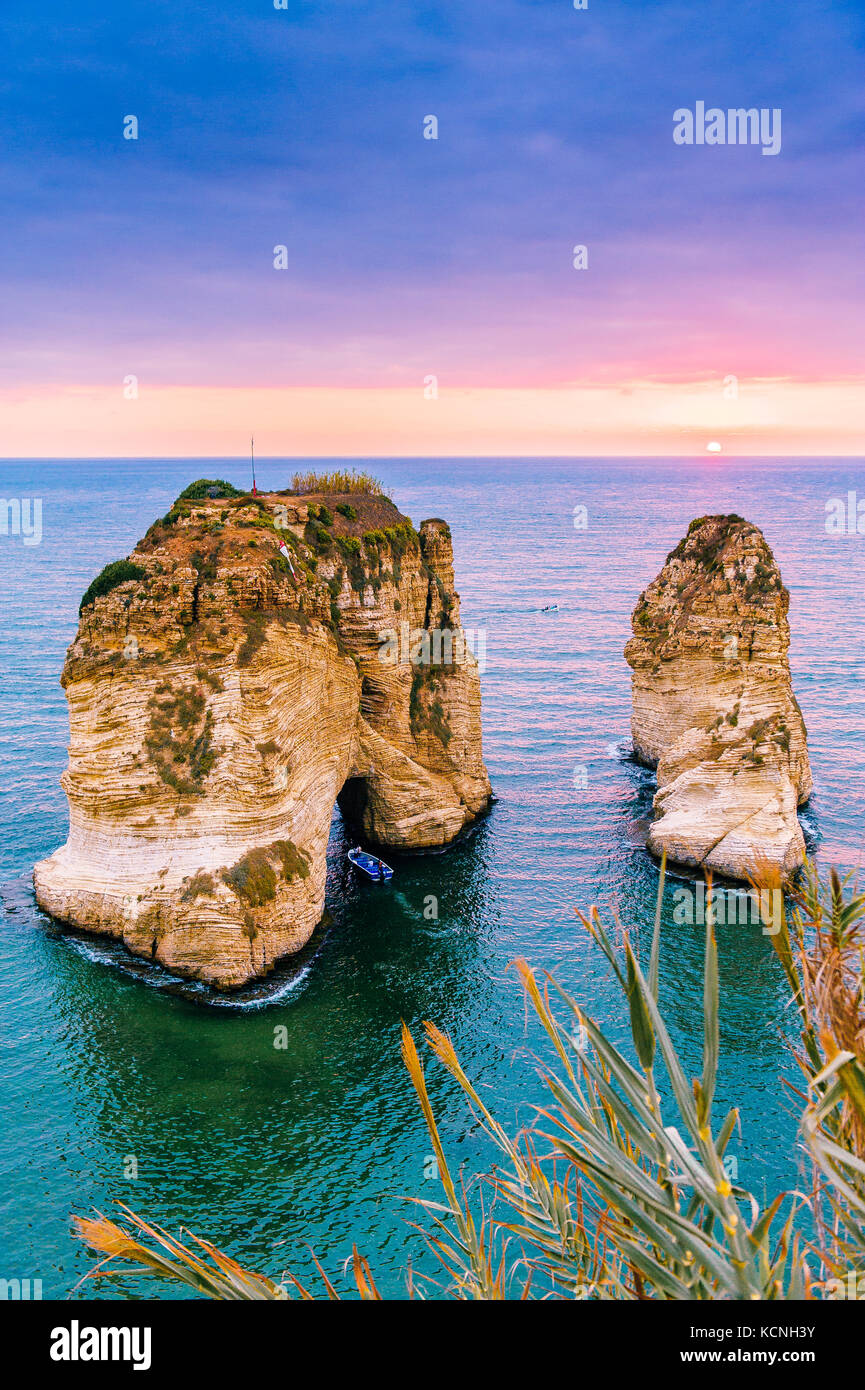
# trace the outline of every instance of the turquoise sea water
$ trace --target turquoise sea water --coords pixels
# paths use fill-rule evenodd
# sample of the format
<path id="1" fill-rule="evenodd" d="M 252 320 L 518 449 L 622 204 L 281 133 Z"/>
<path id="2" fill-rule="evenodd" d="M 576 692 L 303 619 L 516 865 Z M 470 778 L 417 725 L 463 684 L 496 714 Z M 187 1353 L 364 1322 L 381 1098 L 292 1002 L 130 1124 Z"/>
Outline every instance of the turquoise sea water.
<path id="1" fill-rule="evenodd" d="M 107 561 L 123 556 L 193 476 L 222 476 L 246 483 L 243 462 L 57 462 L 0 464 L 0 496 L 42 499 L 42 544 L 0 535 L 0 766 L 0 1000 L 4 1009 L 0 1077 L 0 1276 L 42 1278 L 44 1296 L 65 1297 L 93 1261 L 69 1236 L 69 1215 L 122 1202 L 175 1230 L 181 1222 L 261 1269 L 312 1274 L 306 1241 L 336 1278 L 356 1239 L 386 1294 L 399 1296 L 408 1259 L 427 1270 L 404 1197 L 438 1197 L 427 1163 L 430 1148 L 399 1053 L 399 1024 L 431 1019 L 450 1032 L 467 1069 L 507 1124 L 528 1120 L 539 1091 L 530 1054 L 543 1050 L 508 964 L 519 955 L 550 971 L 620 1038 L 624 1035 L 620 1001 L 574 914 L 574 906 L 611 906 L 646 939 L 653 913 L 658 873 L 642 846 L 652 778 L 627 760 L 630 690 L 623 650 L 634 600 L 696 515 L 734 510 L 763 528 L 791 592 L 791 670 L 808 729 L 816 792 L 802 820 L 818 858 L 852 869 L 862 860 L 865 780 L 863 537 L 826 534 L 825 503 L 865 485 L 861 461 L 381 460 L 368 464 L 414 521 L 440 514 L 451 523 L 464 625 L 486 632 L 487 668 L 482 678 L 485 758 L 499 802 L 474 836 L 445 855 L 392 860 L 398 874 L 386 890 L 360 884 L 344 869 L 345 838 L 337 813 L 331 842 L 328 899 L 332 920 L 295 964 L 231 1007 L 172 994 L 164 976 L 125 971 L 116 952 L 48 931 L 33 902 L 29 870 L 66 838 L 66 807 L 59 785 L 69 730 L 59 674 L 85 586 Z M 763 1197 L 797 1181 L 794 1108 L 776 1085 L 779 1072 L 794 1080 L 783 1036 L 790 1025 L 784 989 L 760 926 L 718 929 L 724 1008 L 719 1106 L 740 1104 L 743 1124 L 734 1145 L 740 1181 Z M 690 1067 L 698 1068 L 702 929 L 672 922 L 672 882 L 666 900 L 660 1000 Z M 455 1089 L 432 1062 L 427 1071 L 447 1150 L 469 1176 L 491 1158 Z M 285 487 L 297 462 L 262 461 L 259 486 Z M 167 1292 L 131 1282 L 101 1295 Z M 576 506 L 588 508 L 588 529 L 573 528 Z M 438 920 L 423 916 L 429 894 L 438 898 Z M 276 1027 L 287 1028 L 287 1049 L 273 1047 Z"/>

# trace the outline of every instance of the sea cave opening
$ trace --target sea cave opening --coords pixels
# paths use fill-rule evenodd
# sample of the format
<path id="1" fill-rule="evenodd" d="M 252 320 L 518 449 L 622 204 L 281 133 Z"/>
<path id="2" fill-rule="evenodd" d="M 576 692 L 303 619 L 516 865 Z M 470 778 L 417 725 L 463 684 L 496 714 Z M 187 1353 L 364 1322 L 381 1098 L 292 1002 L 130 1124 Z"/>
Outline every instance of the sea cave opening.
<path id="1" fill-rule="evenodd" d="M 337 797 L 337 804 L 344 823 L 346 827 L 362 836 L 363 820 L 368 798 L 367 778 L 360 776 L 347 778 Z"/>

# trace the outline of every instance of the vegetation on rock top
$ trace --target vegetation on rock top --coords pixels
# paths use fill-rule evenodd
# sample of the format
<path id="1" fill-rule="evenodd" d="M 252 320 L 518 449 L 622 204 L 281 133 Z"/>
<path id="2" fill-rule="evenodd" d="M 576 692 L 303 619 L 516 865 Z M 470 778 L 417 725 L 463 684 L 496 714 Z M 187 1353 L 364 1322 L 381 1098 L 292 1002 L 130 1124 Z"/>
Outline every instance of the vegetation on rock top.
<path id="1" fill-rule="evenodd" d="M 104 596 L 123 583 L 133 580 L 140 580 L 146 578 L 147 572 L 143 567 L 126 559 L 110 562 L 91 583 L 81 599 L 79 607 L 79 616 L 85 608 L 92 605 L 98 597 Z"/>
<path id="2" fill-rule="evenodd" d="M 227 481 L 220 479 L 197 479 L 180 493 L 177 501 L 203 499 L 209 497 L 211 489 L 216 489 L 219 497 L 230 498 L 235 498 L 246 495 Z"/>
<path id="3" fill-rule="evenodd" d="M 315 494 L 320 493 L 384 495 L 383 485 L 368 473 L 351 471 L 334 470 L 329 472 L 315 472 L 297 473 L 293 475 L 289 490 L 293 495 Z"/>
<path id="4" fill-rule="evenodd" d="M 780 594 L 782 604 L 788 597 L 770 548 L 759 530 L 738 514 L 700 516 L 691 522 L 687 533 L 667 556 L 664 569 L 640 596 L 634 614 L 634 624 L 644 629 L 667 632 L 671 612 L 679 612 L 678 628 L 692 612 L 701 612 L 707 580 L 715 590 L 737 595 L 747 604 L 760 606 L 763 598 L 774 602 Z M 669 587 L 671 579 L 675 582 L 675 606 L 670 604 L 673 588 Z"/>

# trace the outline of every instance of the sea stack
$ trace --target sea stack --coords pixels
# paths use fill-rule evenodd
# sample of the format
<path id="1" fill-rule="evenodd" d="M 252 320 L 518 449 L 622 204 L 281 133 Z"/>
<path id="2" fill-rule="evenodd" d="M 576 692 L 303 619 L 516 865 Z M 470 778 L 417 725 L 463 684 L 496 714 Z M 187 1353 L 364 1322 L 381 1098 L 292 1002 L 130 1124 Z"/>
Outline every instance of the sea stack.
<path id="1" fill-rule="evenodd" d="M 239 986 L 306 944 L 324 910 L 327 840 L 336 798 L 370 842 L 400 849 L 440 849 L 456 839 L 489 805 L 490 785 L 482 758 L 479 669 L 461 633 L 449 528 L 439 519 L 414 528 L 388 498 L 373 493 L 245 495 L 206 480 L 189 488 L 125 560 L 106 568 L 82 600 L 79 629 L 61 674 L 70 713 L 69 766 L 62 779 L 70 809 L 69 841 L 34 870 L 37 900 L 58 921 L 123 940 L 129 951 L 223 990 Z"/>
<path id="2" fill-rule="evenodd" d="M 640 596 L 632 616 L 633 635 L 624 652 L 632 671 L 632 730 L 635 756 L 657 770 L 657 790 L 647 847 L 658 857 L 665 849 L 672 862 L 742 881 L 772 864 L 786 880 L 804 860 L 805 845 L 796 810 L 811 794 L 811 779 L 804 722 L 792 688 L 789 667 L 788 594 L 771 551 L 759 529 L 737 515 L 700 517 L 668 557 L 659 575 Z"/>

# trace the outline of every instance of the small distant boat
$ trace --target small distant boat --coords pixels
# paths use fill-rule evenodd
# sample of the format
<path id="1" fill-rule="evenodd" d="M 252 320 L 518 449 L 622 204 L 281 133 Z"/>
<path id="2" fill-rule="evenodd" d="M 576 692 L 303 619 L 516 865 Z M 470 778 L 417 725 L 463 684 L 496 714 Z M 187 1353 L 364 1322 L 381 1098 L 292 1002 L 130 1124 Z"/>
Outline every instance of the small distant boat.
<path id="1" fill-rule="evenodd" d="M 560 606 L 556 603 L 545 606 L 542 608 L 541 612 L 557 612 Z"/>
<path id="2" fill-rule="evenodd" d="M 373 881 L 380 882 L 389 882 L 393 876 L 393 869 L 379 858 L 364 851 L 359 846 L 348 851 L 347 858 L 354 867 Z"/>

